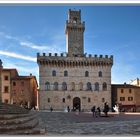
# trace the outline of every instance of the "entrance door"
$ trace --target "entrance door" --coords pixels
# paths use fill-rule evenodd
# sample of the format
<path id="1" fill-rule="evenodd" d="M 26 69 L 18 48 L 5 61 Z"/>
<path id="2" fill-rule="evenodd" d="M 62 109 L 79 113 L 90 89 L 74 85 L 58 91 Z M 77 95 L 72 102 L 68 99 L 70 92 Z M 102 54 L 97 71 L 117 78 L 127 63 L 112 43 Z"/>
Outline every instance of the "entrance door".
<path id="1" fill-rule="evenodd" d="M 73 110 L 75 111 L 77 108 L 80 112 L 81 110 L 81 102 L 79 97 L 75 97 L 73 100 Z"/>

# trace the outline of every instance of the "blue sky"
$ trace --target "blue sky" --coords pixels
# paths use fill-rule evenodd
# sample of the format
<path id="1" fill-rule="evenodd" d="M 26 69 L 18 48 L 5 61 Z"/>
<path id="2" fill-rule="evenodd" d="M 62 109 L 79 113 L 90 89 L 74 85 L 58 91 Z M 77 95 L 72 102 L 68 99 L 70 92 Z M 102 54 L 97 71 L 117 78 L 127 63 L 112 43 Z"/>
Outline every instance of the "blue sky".
<path id="1" fill-rule="evenodd" d="M 43 52 L 50 53 L 48 52 L 56 53 L 66 52 L 66 41 L 64 27 L 65 29 L 65 23 L 67 16 L 68 9 L 74 9 L 78 10 L 81 9 L 82 16 L 82 20 L 85 21 L 84 45 L 85 49 L 84 48 L 85 53 L 91 54 L 104 55 L 114 55 L 114 64 L 112 68 L 112 83 L 122 83 L 127 82 L 140 76 L 139 70 L 140 66 L 139 60 L 140 48 L 140 6 L 136 6 L 98 5 L 87 5 L 77 6 L 72 5 L 54 6 L 41 5 L 43 6 L 35 5 L 8 6 L 0 6 L 0 58 L 3 62 L 3 66 L 7 68 L 16 68 L 19 72 L 20 75 L 29 75 L 29 73 L 36 75 L 38 80 L 38 66 L 36 62 L 36 53 L 38 52 L 42 53 Z"/>

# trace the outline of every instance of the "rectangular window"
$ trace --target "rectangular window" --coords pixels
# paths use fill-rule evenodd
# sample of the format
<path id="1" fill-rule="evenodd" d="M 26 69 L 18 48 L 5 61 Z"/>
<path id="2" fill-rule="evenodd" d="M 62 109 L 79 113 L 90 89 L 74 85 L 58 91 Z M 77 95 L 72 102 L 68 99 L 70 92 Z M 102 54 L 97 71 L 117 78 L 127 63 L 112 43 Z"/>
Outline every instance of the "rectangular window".
<path id="1" fill-rule="evenodd" d="M 89 97 L 88 100 L 89 104 L 91 101 L 91 99 Z"/>
<path id="2" fill-rule="evenodd" d="M 128 101 L 133 101 L 133 97 L 128 97 Z"/>
<path id="3" fill-rule="evenodd" d="M 16 82 L 13 82 L 13 86 L 16 86 Z"/>
<path id="4" fill-rule="evenodd" d="M 129 89 L 129 93 L 133 92 L 131 91 L 133 90 Z"/>
<path id="5" fill-rule="evenodd" d="M 7 93 L 9 92 L 9 87 L 7 86 L 4 87 L 4 92 Z"/>
<path id="6" fill-rule="evenodd" d="M 120 101 L 125 101 L 125 97 L 120 97 Z"/>
<path id="7" fill-rule="evenodd" d="M 121 93 L 125 92 L 123 91 L 125 90 L 121 89 Z"/>
<path id="8" fill-rule="evenodd" d="M 7 75 L 5 77 L 4 75 L 4 80 L 8 81 L 7 80 L 9 79 Z"/>
<path id="9" fill-rule="evenodd" d="M 48 98 L 48 102 L 50 102 L 50 98 Z"/>
<path id="10" fill-rule="evenodd" d="M 5 103 L 7 104 L 8 103 L 8 99 L 5 99 L 4 102 Z"/>

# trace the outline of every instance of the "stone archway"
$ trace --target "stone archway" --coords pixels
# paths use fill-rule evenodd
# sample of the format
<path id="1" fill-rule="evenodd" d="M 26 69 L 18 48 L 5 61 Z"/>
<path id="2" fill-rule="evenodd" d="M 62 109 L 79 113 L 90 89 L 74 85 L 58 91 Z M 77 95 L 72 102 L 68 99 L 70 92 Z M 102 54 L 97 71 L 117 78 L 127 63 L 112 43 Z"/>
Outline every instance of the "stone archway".
<path id="1" fill-rule="evenodd" d="M 80 112 L 81 110 L 81 101 L 79 97 L 75 97 L 74 99 L 73 97 L 73 110 L 78 109 Z"/>

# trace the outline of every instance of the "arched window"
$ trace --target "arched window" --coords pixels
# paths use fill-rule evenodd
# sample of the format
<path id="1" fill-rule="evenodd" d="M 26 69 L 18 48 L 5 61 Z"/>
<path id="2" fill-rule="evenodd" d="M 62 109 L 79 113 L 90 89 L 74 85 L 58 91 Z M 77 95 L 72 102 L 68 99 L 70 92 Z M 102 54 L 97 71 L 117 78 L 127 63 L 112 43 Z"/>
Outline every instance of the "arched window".
<path id="1" fill-rule="evenodd" d="M 50 90 L 50 83 L 47 81 L 45 84 L 45 90 Z"/>
<path id="2" fill-rule="evenodd" d="M 79 90 L 83 90 L 83 83 L 81 81 L 79 84 Z"/>
<path id="3" fill-rule="evenodd" d="M 58 83 L 56 81 L 54 84 L 54 90 L 58 90 Z"/>
<path id="4" fill-rule="evenodd" d="M 67 77 L 68 75 L 68 71 L 64 71 L 64 77 Z"/>
<path id="5" fill-rule="evenodd" d="M 65 103 L 65 98 L 64 99 L 63 97 L 62 102 Z"/>
<path id="6" fill-rule="evenodd" d="M 62 90 L 67 90 L 67 86 L 66 82 L 63 82 L 62 85 Z"/>
<path id="7" fill-rule="evenodd" d="M 85 77 L 89 77 L 89 72 L 87 70 L 85 73 Z"/>
<path id="8" fill-rule="evenodd" d="M 52 72 L 52 76 L 56 76 L 56 71 L 54 69 Z"/>
<path id="9" fill-rule="evenodd" d="M 104 81 L 103 86 L 103 91 L 106 91 L 107 89 L 107 85 Z"/>
<path id="10" fill-rule="evenodd" d="M 87 85 L 87 90 L 92 90 L 92 87 L 90 82 L 88 82 Z"/>
<path id="11" fill-rule="evenodd" d="M 75 16 L 73 19 L 73 23 L 77 23 L 77 18 Z"/>
<path id="12" fill-rule="evenodd" d="M 71 84 L 71 90 L 75 90 L 75 83 L 73 81 Z"/>
<path id="13" fill-rule="evenodd" d="M 97 81 L 95 84 L 95 91 L 99 91 L 99 83 Z"/>
<path id="14" fill-rule="evenodd" d="M 103 72 L 99 71 L 99 77 L 102 77 L 102 73 Z"/>

